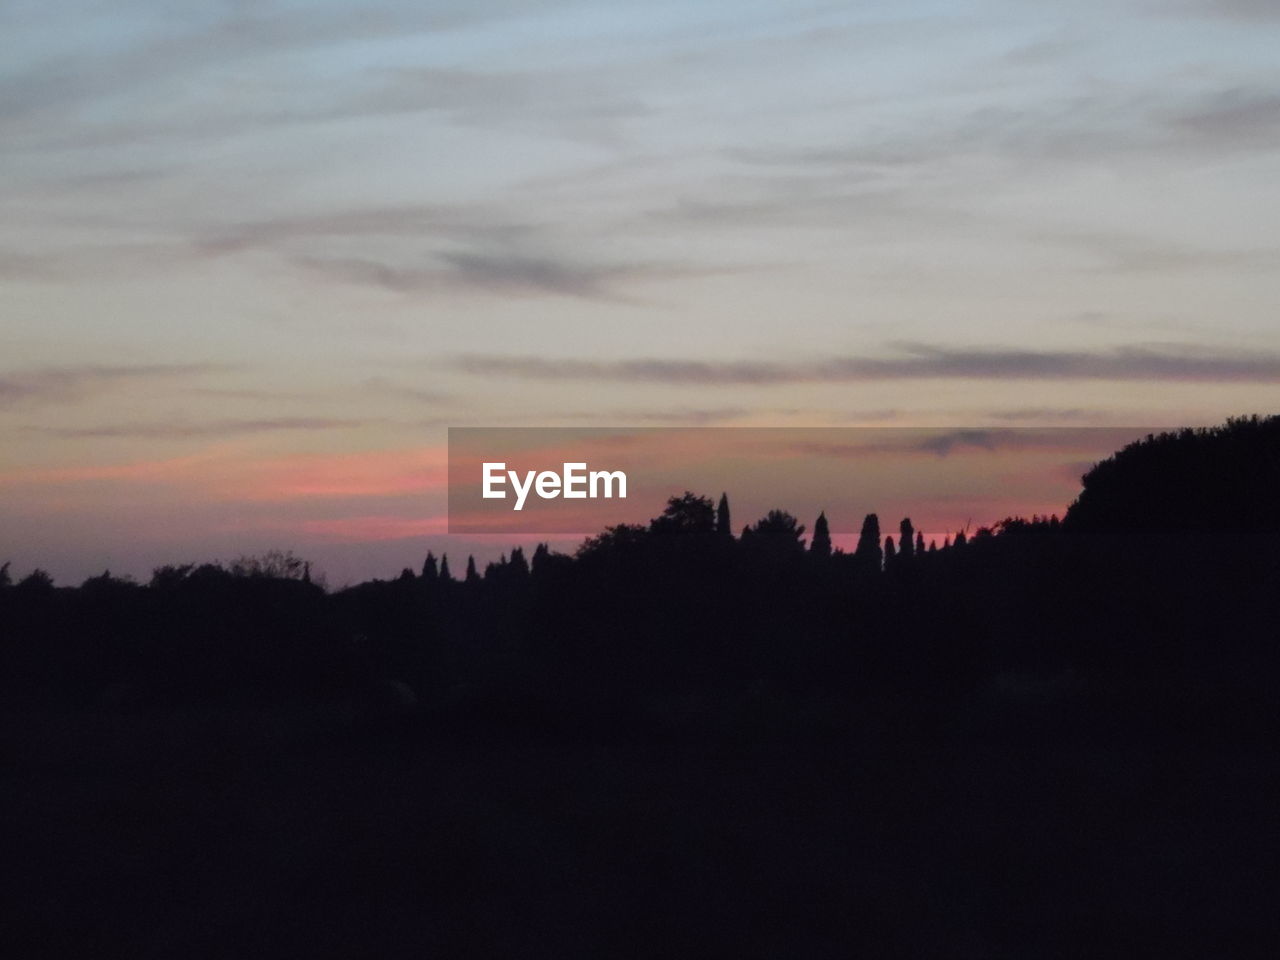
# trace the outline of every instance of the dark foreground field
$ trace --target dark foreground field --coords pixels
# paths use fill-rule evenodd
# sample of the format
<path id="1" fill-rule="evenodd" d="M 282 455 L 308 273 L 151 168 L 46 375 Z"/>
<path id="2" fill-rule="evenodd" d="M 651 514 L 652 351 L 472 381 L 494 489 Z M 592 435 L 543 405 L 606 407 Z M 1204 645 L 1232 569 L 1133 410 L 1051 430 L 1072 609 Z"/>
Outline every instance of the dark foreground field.
<path id="1" fill-rule="evenodd" d="M 3 860 L 9 905 L 4 937 L 14 957 L 549 956 L 925 957 L 1262 956 L 1276 940 L 1280 845 L 1272 786 L 1280 780 L 1274 748 L 1245 704 L 1228 743 L 1187 733 L 1206 726 L 1190 704 L 1164 704 L 1159 716 L 1132 717 L 1065 677 L 995 677 L 947 705 L 812 702 L 802 711 L 692 701 L 655 705 L 643 715 L 582 717 L 533 706 L 498 710 L 340 702 L 162 708 L 11 697 L 4 706 Z"/>

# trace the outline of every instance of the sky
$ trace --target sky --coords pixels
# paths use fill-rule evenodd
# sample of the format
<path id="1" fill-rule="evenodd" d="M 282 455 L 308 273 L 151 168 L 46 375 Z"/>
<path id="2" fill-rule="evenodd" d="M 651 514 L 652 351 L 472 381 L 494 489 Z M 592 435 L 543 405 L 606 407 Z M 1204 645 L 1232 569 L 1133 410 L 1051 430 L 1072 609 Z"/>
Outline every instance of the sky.
<path id="1" fill-rule="evenodd" d="M 1269 0 L 987 0 L 983 2 L 694 2 L 172 3 L 7 0 L 0 8 L 0 557 L 71 583 L 105 568 L 145 578 L 152 565 L 286 548 L 313 559 L 337 583 L 394 574 L 430 549 L 493 554 L 496 542 L 445 536 L 446 429 L 450 426 L 1176 426 L 1280 409 L 1280 6 Z M 945 495 L 946 456 L 926 465 Z"/>

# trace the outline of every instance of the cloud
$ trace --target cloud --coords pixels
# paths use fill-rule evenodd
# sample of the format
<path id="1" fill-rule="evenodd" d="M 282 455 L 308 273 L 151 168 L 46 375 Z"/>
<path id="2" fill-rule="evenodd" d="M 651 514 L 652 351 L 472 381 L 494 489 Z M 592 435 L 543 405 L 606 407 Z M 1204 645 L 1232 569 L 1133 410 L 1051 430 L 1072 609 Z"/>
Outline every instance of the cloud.
<path id="1" fill-rule="evenodd" d="M 1101 455 L 1134 438 L 1136 429 L 1051 427 L 1040 429 L 957 429 L 938 432 L 923 428 L 887 429 L 873 428 L 853 434 L 860 439 L 846 442 L 814 440 L 791 443 L 788 449 L 805 456 L 814 456 L 826 459 L 856 459 L 874 456 L 929 455 L 942 458 L 961 451 L 979 451 L 984 453 L 1034 451 L 1073 453 L 1096 450 Z"/>
<path id="2" fill-rule="evenodd" d="M 0 249 L 0 278 L 19 281 L 45 281 L 57 278 L 59 274 L 55 258 L 16 251 Z"/>
<path id="3" fill-rule="evenodd" d="M 924 379 L 1175 381 L 1194 382 L 1280 383 L 1280 354 L 1263 352 L 1238 353 L 1173 346 L 1137 346 L 1095 351 L 1040 351 L 997 349 L 954 349 L 909 343 L 897 345 L 897 357 L 844 357 L 798 362 L 760 361 L 708 361 L 675 359 L 591 360 L 467 353 L 452 360 L 454 368 L 473 375 L 549 381 L 597 381 L 699 386 L 770 386 L 803 383 L 840 383 Z"/>
<path id="4" fill-rule="evenodd" d="M 1076 421 L 1098 416 L 1100 411 L 1074 407 L 1067 408 L 1047 407 L 1025 407 L 990 411 L 988 416 L 992 419 L 1010 422 L 1058 420 L 1065 421 Z"/>
<path id="5" fill-rule="evenodd" d="M 806 219 L 842 227 L 850 214 L 960 217 L 966 213 L 945 188 L 954 182 L 964 183 L 969 194 L 976 189 L 997 189 L 1009 177 L 1101 162 L 1132 161 L 1169 166 L 1280 145 L 1280 99 L 1271 85 L 1204 86 L 1193 90 L 1171 80 L 1165 83 L 1117 85 L 1082 84 L 1033 100 L 1010 96 L 995 100 L 971 90 L 956 91 L 957 105 L 935 104 L 931 113 L 919 114 L 920 104 L 908 101 L 901 119 L 879 113 L 884 103 L 870 103 L 855 136 L 815 143 L 765 142 L 724 148 L 719 155 L 737 170 L 716 187 L 720 195 L 679 201 L 660 215 L 702 223 L 724 223 L 779 218 L 791 223 Z M 1006 176 L 975 181 L 969 174 L 972 163 L 999 164 Z"/>
<path id="6" fill-rule="evenodd" d="M 1280 136 L 1280 96 L 1273 91 L 1246 87 L 1237 87 L 1221 91 L 1208 97 L 1201 102 L 1174 115 L 1171 120 L 1173 127 L 1187 135 L 1217 144 L 1227 142 L 1248 146 L 1265 146 L 1276 143 Z"/>
<path id="7" fill-rule="evenodd" d="M 220 420 L 200 422 L 175 421 L 112 425 L 80 428 L 32 428 L 41 433 L 72 439 L 116 438 L 173 439 L 220 437 L 282 431 L 318 431 L 355 428 L 368 425 L 370 421 L 346 419 L 297 417 L 252 420 Z"/>
<path id="8" fill-rule="evenodd" d="M 1273 249 L 1213 249 L 1188 245 L 1149 237 L 1104 232 L 1042 233 L 1033 237 L 1040 242 L 1067 246 L 1087 252 L 1099 262 L 1098 269 L 1132 274 L 1152 272 L 1171 274 L 1179 274 L 1194 270 L 1223 268 L 1240 271 L 1273 269 L 1280 264 L 1280 251 Z"/>
<path id="9" fill-rule="evenodd" d="M 561 6 L 558 0 L 542 0 L 536 5 L 497 0 L 493 2 L 365 5 L 358 10 L 339 5 L 312 4 L 303 8 L 280 5 L 231 4 L 210 16 L 174 18 L 170 11 L 144 3 L 121 4 L 120 21 L 130 23 L 129 42 L 69 45 L 7 76 L 0 94 L 0 130 L 49 142 L 50 129 L 62 129 L 67 143 L 91 144 L 129 138 L 145 131 L 153 136 L 177 128 L 193 135 L 199 131 L 199 122 L 174 122 L 171 114 L 159 113 L 155 125 L 112 122 L 76 126 L 73 122 L 89 107 L 124 97 L 143 98 L 155 88 L 166 88 L 174 94 L 216 87 L 225 93 L 225 84 L 202 84 L 236 75 L 253 76 L 267 63 L 296 62 L 312 54 L 330 53 L 340 47 L 455 29 L 481 22 L 520 16 Z M 40 14 L 24 16 L 16 13 L 0 20 L 0 25 L 19 38 L 27 28 L 39 37 L 47 27 Z M 96 10 L 82 10 L 73 16 L 86 22 L 83 36 L 95 37 L 92 23 Z M 294 109 L 319 120 L 332 111 L 294 105 Z M 220 100 L 242 106 L 254 99 L 223 96 Z M 276 109 L 273 119 L 279 123 L 290 111 Z M 103 36 L 116 36 L 120 30 L 100 31 Z"/>
<path id="10" fill-rule="evenodd" d="M 1000 438 L 995 432 L 983 430 L 960 430 L 925 439 L 918 443 L 918 449 L 941 456 L 946 456 L 955 448 L 975 448 L 989 452 L 994 451 Z"/>
<path id="11" fill-rule="evenodd" d="M 515 296 L 552 295 L 616 302 L 632 302 L 619 288 L 626 283 L 713 275 L 727 272 L 735 268 L 670 262 L 600 262 L 587 255 L 554 252 L 561 245 L 547 223 L 517 218 L 480 205 L 464 206 L 422 204 L 403 207 L 379 207 L 197 226 L 192 247 L 198 256 L 219 257 L 260 249 L 271 250 L 310 271 L 341 282 L 378 287 L 398 293 L 456 290 Z M 328 251 L 360 249 L 358 256 L 339 255 Z"/>
<path id="12" fill-rule="evenodd" d="M 720 269 L 652 263 L 640 264 L 590 264 L 574 260 L 501 253 L 447 252 L 434 255 L 434 262 L 405 266 L 368 258 L 340 258 L 306 257 L 298 259 L 301 265 L 330 277 L 351 283 L 375 286 L 399 293 L 407 293 L 448 289 L 504 295 L 527 296 L 550 295 L 616 302 L 634 302 L 617 288 L 625 282 L 671 279 L 724 272 Z"/>
<path id="13" fill-rule="evenodd" d="M 409 400 L 419 404 L 436 405 L 448 403 L 456 399 L 453 394 L 433 389 L 407 386 L 393 382 L 383 377 L 373 377 L 360 382 L 360 388 L 369 393 L 396 399 Z"/>
<path id="14" fill-rule="evenodd" d="M 589 421 L 607 425 L 638 423 L 661 425 L 703 426 L 755 416 L 766 415 L 769 411 L 752 410 L 743 407 L 691 408 L 684 407 L 672 409 L 642 409 L 638 408 L 588 411 L 563 411 L 534 417 L 540 421 Z"/>
<path id="15" fill-rule="evenodd" d="M 76 242 L 35 252 L 22 252 L 0 249 L 0 277 L 21 282 L 56 283 L 80 279 L 114 279 L 126 274 L 134 274 L 141 270 L 164 273 L 189 254 L 185 244 L 166 242 L 137 242 L 125 241 L 118 239 L 97 243 Z"/>
<path id="16" fill-rule="evenodd" d="M 401 241 L 405 239 L 430 239 L 454 243 L 468 243 L 528 240 L 536 234 L 538 225 L 497 214 L 480 206 L 457 206 L 441 204 L 408 204 L 400 206 L 378 206 L 198 226 L 194 246 L 198 253 L 215 256 L 262 248 L 287 249 L 301 242 L 347 239 L 389 238 Z"/>
<path id="17" fill-rule="evenodd" d="M 23 404 L 62 402 L 77 402 L 106 391 L 137 383 L 148 383 L 160 380 L 200 376 L 229 369 L 224 365 L 207 363 L 189 364 L 85 365 L 12 372 L 0 375 L 0 407 Z"/>

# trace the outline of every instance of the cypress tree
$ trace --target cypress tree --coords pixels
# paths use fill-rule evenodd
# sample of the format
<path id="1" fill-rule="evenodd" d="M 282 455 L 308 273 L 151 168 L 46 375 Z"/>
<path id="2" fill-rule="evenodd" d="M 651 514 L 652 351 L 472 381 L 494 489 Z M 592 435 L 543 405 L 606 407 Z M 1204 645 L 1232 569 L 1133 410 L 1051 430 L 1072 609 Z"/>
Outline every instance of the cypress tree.
<path id="1" fill-rule="evenodd" d="M 832 552 L 832 547 L 828 522 L 825 516 L 825 512 L 821 512 L 815 523 L 810 548 L 811 553 L 820 557 L 829 557 Z"/>
<path id="2" fill-rule="evenodd" d="M 884 565 L 887 570 L 892 565 L 897 561 L 894 541 L 891 536 L 885 536 L 884 541 L 883 555 L 884 557 Z"/>
<path id="3" fill-rule="evenodd" d="M 430 582 L 435 581 L 438 577 L 437 563 L 433 553 L 429 551 L 424 562 L 422 573 L 422 578 Z"/>
<path id="4" fill-rule="evenodd" d="M 914 554 L 915 532 L 912 524 L 910 518 L 904 518 L 900 523 L 899 553 L 903 560 L 910 560 Z"/>
<path id="5" fill-rule="evenodd" d="M 727 493 L 722 493 L 717 509 L 716 516 L 716 532 L 723 538 L 728 539 L 732 539 L 732 532 L 729 503 L 728 504 Z"/>
<path id="6" fill-rule="evenodd" d="M 443 554 L 441 559 L 439 571 L 439 578 L 441 581 L 448 582 L 452 580 L 447 558 L 447 554 Z"/>
<path id="7" fill-rule="evenodd" d="M 882 556 L 878 516 L 874 513 L 869 513 L 864 520 L 855 552 L 855 556 L 861 567 L 869 571 L 880 572 L 882 565 Z"/>
<path id="8" fill-rule="evenodd" d="M 473 555 L 469 555 L 465 575 L 465 582 L 470 583 L 477 583 L 480 579 L 476 566 Z"/>

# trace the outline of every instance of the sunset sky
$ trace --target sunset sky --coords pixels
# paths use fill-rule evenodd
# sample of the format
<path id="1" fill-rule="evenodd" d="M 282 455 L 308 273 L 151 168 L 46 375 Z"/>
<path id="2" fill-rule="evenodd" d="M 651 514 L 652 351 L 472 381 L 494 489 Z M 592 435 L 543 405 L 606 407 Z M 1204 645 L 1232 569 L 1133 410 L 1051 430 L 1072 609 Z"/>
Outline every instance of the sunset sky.
<path id="1" fill-rule="evenodd" d="M 496 554 L 497 543 L 444 535 L 447 426 L 636 425 L 979 427 L 1209 424 L 1232 414 L 1280 412 L 1280 11 L 1272 0 L 1159 0 L 853 3 L 715 2 L 148 3 L 11 0 L 0 9 L 0 557 L 73 583 L 106 567 L 145 578 L 155 564 L 291 547 L 342 583 L 418 565 L 427 549 Z M 921 462 L 933 485 L 919 511 L 944 515 L 948 450 Z"/>

